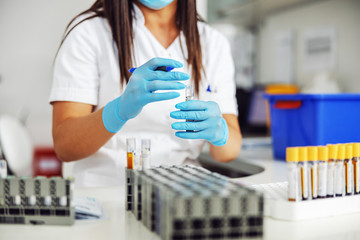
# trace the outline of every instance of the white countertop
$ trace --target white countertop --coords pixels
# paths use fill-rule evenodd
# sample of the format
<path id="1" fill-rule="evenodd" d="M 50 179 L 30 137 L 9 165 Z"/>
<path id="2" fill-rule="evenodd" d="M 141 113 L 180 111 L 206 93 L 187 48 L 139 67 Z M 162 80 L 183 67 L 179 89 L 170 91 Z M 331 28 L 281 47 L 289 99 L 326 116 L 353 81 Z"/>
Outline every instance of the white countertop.
<path id="1" fill-rule="evenodd" d="M 15 240 L 20 239 L 49 239 L 60 240 L 85 239 L 89 240 L 96 239 L 104 239 L 108 240 L 115 239 L 124 239 L 129 240 L 134 239 L 161 240 L 158 236 L 150 231 L 129 212 L 125 210 L 124 196 L 125 194 L 124 189 L 120 187 L 115 187 L 111 188 L 97 188 L 75 189 L 75 196 L 81 196 L 94 197 L 102 202 L 107 216 L 105 220 L 78 221 L 72 226 L 43 226 L 21 225 L 8 225 L 4 224 L 0 225 L 0 240 L 7 239 Z M 342 216 L 295 222 L 285 221 L 281 221 L 266 217 L 264 221 L 264 239 L 274 239 L 278 240 L 283 239 L 331 239 L 337 240 L 342 239 L 360 239 L 360 214 L 347 214 Z M 263 172 L 252 176 L 236 179 L 236 181 L 255 184 L 286 181 L 286 163 L 283 161 L 273 161 L 270 148 L 247 148 L 240 155 L 242 161 L 249 162 L 266 168 Z"/>

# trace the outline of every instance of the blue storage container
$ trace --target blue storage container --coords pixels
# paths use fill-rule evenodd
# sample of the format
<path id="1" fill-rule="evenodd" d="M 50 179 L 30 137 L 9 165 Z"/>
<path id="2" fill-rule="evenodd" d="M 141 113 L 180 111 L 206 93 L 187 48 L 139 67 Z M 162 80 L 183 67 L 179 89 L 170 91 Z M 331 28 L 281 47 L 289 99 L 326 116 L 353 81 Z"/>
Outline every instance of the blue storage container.
<path id="1" fill-rule="evenodd" d="M 331 143 L 337 143 L 360 142 L 360 94 L 310 94 L 270 95 L 266 94 L 265 97 L 269 101 L 271 121 L 271 130 L 273 146 L 273 151 L 275 159 L 285 159 L 286 147 L 293 146 L 325 145 Z"/>

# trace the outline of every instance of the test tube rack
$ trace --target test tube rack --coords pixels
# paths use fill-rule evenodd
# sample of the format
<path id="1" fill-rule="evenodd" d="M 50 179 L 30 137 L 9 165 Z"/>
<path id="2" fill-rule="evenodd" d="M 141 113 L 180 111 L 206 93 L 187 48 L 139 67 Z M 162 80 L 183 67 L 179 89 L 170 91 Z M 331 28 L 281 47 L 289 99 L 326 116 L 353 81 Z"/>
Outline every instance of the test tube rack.
<path id="1" fill-rule="evenodd" d="M 161 167 L 138 171 L 126 169 L 127 186 L 126 191 L 126 209 L 133 212 L 135 217 L 149 229 L 157 234 L 163 239 L 259 239 L 263 238 L 263 194 L 252 189 L 230 181 L 227 177 L 209 171 L 203 168 L 188 165 L 182 166 Z"/>
<path id="2" fill-rule="evenodd" d="M 38 225 L 42 224 L 49 225 L 73 225 L 75 218 L 74 207 L 71 206 L 72 194 L 72 189 L 73 179 L 65 179 L 58 177 L 51 178 L 39 177 L 20 177 L 8 176 L 5 178 L 0 178 L 0 224 L 33 224 Z"/>
<path id="3" fill-rule="evenodd" d="M 319 199 L 308 200 L 306 201 L 292 202 L 288 201 L 288 182 L 279 182 L 277 183 L 272 183 L 253 185 L 253 188 L 258 191 L 263 192 L 265 200 L 264 209 L 264 216 L 270 217 L 279 220 L 296 221 L 313 219 L 322 218 L 347 214 L 360 213 L 360 195 L 354 195 L 338 197 Z"/>

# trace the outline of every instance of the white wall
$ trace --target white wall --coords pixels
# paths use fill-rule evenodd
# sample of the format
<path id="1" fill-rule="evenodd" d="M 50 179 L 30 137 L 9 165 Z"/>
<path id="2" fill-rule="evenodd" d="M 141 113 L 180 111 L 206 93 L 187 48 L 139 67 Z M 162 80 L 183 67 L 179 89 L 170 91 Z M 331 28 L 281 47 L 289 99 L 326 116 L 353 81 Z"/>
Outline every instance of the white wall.
<path id="1" fill-rule="evenodd" d="M 207 10 L 208 0 L 197 0 L 197 10 L 199 14 L 203 19 L 207 20 Z"/>
<path id="2" fill-rule="evenodd" d="M 17 116 L 23 114 L 29 114 L 26 124 L 33 139 L 35 145 L 52 145 L 51 130 L 51 107 L 48 103 L 49 91 L 52 79 L 52 63 L 63 33 L 67 24 L 75 15 L 89 7 L 95 0 L 0 0 L 0 76 L 1 80 L 0 87 L 0 115 L 5 114 L 9 114 Z"/>
<path id="3" fill-rule="evenodd" d="M 302 39 L 306 29 L 312 28 L 334 26 L 337 32 L 337 65 L 335 69 L 335 75 L 344 91 L 349 92 L 360 92 L 360 86 L 359 82 L 360 78 L 360 0 L 328 0 L 306 5 L 268 17 L 260 29 L 259 50 L 260 48 L 259 65 L 259 71 L 260 83 L 267 83 L 276 81 L 275 70 L 276 72 L 275 60 L 275 42 L 276 34 L 280 31 L 290 29 L 294 30 L 296 34 L 296 49 L 295 70 L 295 76 L 297 83 L 301 84 L 308 80 L 312 76 L 302 71 L 303 44 Z"/>

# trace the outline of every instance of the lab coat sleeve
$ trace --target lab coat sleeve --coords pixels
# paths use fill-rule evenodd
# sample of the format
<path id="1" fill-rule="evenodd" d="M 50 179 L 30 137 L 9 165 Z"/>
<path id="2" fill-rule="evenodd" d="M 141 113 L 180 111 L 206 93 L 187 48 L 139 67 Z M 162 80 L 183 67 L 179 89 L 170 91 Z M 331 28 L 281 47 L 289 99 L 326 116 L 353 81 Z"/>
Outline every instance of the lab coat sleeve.
<path id="1" fill-rule="evenodd" d="M 236 89 L 234 77 L 234 64 L 231 51 L 230 45 L 227 39 L 223 35 L 219 33 L 214 30 L 214 36 L 211 37 L 212 40 L 208 43 L 209 52 L 208 59 L 208 66 L 210 66 L 206 71 L 206 76 L 208 80 L 211 89 L 211 93 L 213 101 L 217 102 L 223 114 L 238 114 L 237 102 L 236 97 Z"/>
<path id="2" fill-rule="evenodd" d="M 98 104 L 99 72 L 97 62 L 97 52 L 98 52 L 95 32 L 91 25 L 91 20 L 86 20 L 72 30 L 65 40 L 59 51 L 54 64 L 53 77 L 53 82 L 49 100 L 50 102 L 59 101 L 66 101 L 79 102 L 94 105 Z"/>

